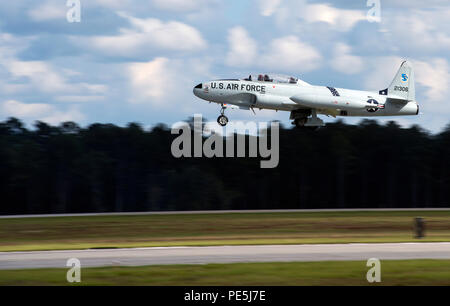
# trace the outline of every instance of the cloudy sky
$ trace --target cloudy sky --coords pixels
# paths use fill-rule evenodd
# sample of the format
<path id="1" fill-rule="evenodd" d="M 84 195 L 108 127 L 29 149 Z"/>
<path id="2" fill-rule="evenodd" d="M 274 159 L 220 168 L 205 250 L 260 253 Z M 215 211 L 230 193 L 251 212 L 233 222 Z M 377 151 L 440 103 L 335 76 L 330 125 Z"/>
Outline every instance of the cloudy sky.
<path id="1" fill-rule="evenodd" d="M 219 114 L 219 105 L 206 103 L 192 95 L 192 88 L 201 81 L 217 78 L 241 78 L 252 72 L 272 72 L 293 75 L 313 84 L 378 91 L 387 87 L 403 59 L 409 59 L 415 67 L 417 99 L 421 105 L 420 117 L 404 117 L 396 120 L 405 127 L 417 123 L 435 133 L 450 123 L 450 102 L 448 98 L 450 86 L 450 5 L 448 0 L 417 1 L 381 0 L 381 22 L 369 22 L 367 0 L 340 1 L 286 0 L 223 0 L 81 0 L 81 22 L 68 23 L 66 0 L 18 1 L 1 1 L 0 9 L 0 121 L 14 115 L 31 125 L 36 119 L 55 124 L 65 121 L 75 121 L 84 126 L 94 122 L 110 122 L 120 125 L 133 121 L 149 127 L 161 122 L 169 125 L 198 113 L 213 121 Z M 231 110 L 226 112 L 230 120 L 257 120 L 264 121 L 276 119 L 289 125 L 288 112 L 258 111 L 256 118 L 251 111 Z M 351 124 L 361 119 L 345 119 Z"/>

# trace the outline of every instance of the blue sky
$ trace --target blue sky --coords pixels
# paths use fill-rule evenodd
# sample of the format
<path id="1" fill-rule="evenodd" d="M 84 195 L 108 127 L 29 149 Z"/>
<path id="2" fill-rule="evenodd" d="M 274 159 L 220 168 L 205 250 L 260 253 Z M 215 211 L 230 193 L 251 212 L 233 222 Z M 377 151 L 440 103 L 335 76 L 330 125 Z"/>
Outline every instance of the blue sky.
<path id="1" fill-rule="evenodd" d="M 28 124 L 40 120 L 55 124 L 65 121 L 75 121 L 84 126 L 94 122 L 111 122 L 122 126 L 131 121 L 138 122 L 147 127 L 161 122 L 169 125 L 199 113 L 210 120 L 215 120 L 219 112 L 219 105 L 206 103 L 192 95 L 192 87 L 202 81 L 215 78 L 236 78 L 260 71 L 294 75 L 310 83 L 355 89 L 378 90 L 388 86 L 403 59 L 409 59 L 415 67 L 417 99 L 422 107 L 420 117 L 395 118 L 403 127 L 418 123 L 429 131 L 438 132 L 450 122 L 450 104 L 448 97 L 450 86 L 450 5 L 448 0 L 417 1 L 381 0 L 380 22 L 369 22 L 367 0 L 342 1 L 270 0 L 249 1 L 191 0 L 81 0 L 81 22 L 69 23 L 66 18 L 67 11 L 66 0 L 18 1 L 0 3 L 0 120 L 13 116 L 20 118 Z M 251 120 L 264 121 L 276 119 L 289 126 L 288 112 L 258 111 L 256 118 L 251 111 L 231 110 L 226 112 L 230 120 Z M 355 123 L 362 119 L 346 119 L 346 123 Z M 385 123 L 390 117 L 378 120 Z"/>

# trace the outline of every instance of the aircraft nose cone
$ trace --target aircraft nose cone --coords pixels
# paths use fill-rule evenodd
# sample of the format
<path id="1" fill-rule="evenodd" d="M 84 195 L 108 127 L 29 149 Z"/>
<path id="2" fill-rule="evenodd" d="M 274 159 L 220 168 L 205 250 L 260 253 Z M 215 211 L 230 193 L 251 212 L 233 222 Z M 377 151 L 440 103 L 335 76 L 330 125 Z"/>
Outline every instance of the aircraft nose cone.
<path id="1" fill-rule="evenodd" d="M 196 85 L 193 90 L 194 95 L 198 96 L 198 92 L 199 94 L 202 88 L 202 83 L 201 83 L 197 85 Z"/>

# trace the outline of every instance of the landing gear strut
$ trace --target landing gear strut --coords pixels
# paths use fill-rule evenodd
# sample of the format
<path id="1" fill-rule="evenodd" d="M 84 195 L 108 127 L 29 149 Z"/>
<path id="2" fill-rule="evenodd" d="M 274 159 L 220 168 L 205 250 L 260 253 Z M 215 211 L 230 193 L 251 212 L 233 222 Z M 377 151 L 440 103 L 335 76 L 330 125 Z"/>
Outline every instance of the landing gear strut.
<path id="1" fill-rule="evenodd" d="M 224 112 L 226 108 L 222 103 L 220 114 L 221 112 L 221 114 L 217 119 L 218 124 L 222 126 L 226 126 L 228 122 L 228 118 L 224 115 Z"/>

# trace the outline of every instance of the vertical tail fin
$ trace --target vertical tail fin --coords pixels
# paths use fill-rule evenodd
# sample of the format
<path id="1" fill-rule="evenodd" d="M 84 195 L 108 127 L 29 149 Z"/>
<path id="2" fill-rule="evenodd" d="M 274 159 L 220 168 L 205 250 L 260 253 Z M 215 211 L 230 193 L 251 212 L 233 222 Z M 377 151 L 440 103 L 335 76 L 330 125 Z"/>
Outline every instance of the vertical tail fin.
<path id="1" fill-rule="evenodd" d="M 401 65 L 396 75 L 388 88 L 380 91 L 380 94 L 392 96 L 394 98 L 399 98 L 403 100 L 411 101 L 415 101 L 415 93 L 414 72 L 413 68 L 410 62 L 404 61 Z"/>

